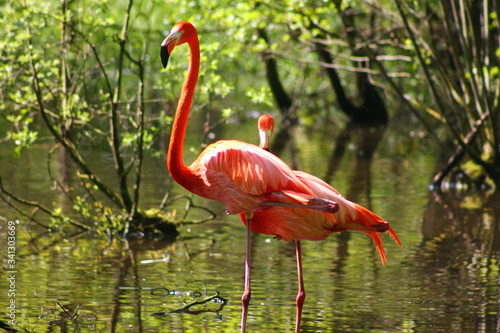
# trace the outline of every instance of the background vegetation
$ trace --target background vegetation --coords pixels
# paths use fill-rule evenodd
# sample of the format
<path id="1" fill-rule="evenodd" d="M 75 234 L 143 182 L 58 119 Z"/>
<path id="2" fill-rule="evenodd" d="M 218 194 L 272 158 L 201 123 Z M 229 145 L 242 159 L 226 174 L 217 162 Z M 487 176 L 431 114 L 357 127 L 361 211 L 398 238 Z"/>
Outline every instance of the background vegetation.
<path id="1" fill-rule="evenodd" d="M 165 143 L 186 66 L 187 50 L 177 55 L 167 74 L 160 70 L 158 46 L 176 21 L 193 21 L 201 36 L 202 68 L 194 112 L 201 113 L 205 123 L 201 143 L 190 147 L 197 151 L 213 137 L 219 125 L 227 121 L 240 122 L 253 115 L 247 105 L 282 112 L 282 127 L 277 139 L 290 138 L 290 129 L 299 121 L 312 126 L 324 119 L 381 125 L 389 121 L 405 121 L 424 128 L 423 135 L 433 141 L 439 153 L 451 158 L 433 181 L 437 190 L 443 181 L 458 178 L 480 187 L 490 184 L 500 185 L 499 59 L 498 5 L 493 1 L 453 0 L 417 1 L 288 1 L 127 1 L 113 2 L 90 0 L 64 1 L 8 1 L 3 3 L 0 20 L 3 30 L 0 52 L 0 109 L 3 147 L 12 147 L 13 158 L 20 158 L 24 150 L 43 147 L 51 180 L 47 185 L 63 195 L 69 204 L 55 207 L 38 199 L 20 198 L 13 187 L 2 186 L 1 198 L 13 206 L 36 220 L 37 211 L 52 217 L 52 227 L 70 223 L 84 229 L 97 225 L 119 230 L 147 222 L 152 209 L 155 216 L 166 211 L 171 200 L 167 192 L 160 207 L 141 206 L 144 155 L 165 156 Z M 105 150 L 106 163 L 115 170 L 115 177 L 102 179 L 94 149 Z M 161 219 L 177 220 L 183 217 L 163 213 Z"/>

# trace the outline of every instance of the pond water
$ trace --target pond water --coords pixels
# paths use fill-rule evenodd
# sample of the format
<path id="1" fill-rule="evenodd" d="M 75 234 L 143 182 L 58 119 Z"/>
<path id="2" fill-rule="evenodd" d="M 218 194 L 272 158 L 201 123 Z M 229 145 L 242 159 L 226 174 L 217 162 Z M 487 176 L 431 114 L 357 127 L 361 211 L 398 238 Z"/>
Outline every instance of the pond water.
<path id="1" fill-rule="evenodd" d="M 296 128 L 295 144 L 300 150 L 298 160 L 302 169 L 326 179 L 348 198 L 368 207 L 390 222 L 403 244 L 401 249 L 386 235 L 382 234 L 389 262 L 383 266 L 370 239 L 362 233 L 340 233 L 318 242 L 302 242 L 306 295 L 302 322 L 302 332 L 500 332 L 500 206 L 498 197 L 451 192 L 438 195 L 428 191 L 427 186 L 439 165 L 436 160 L 437 148 L 415 133 L 396 124 L 389 125 L 372 157 L 366 147 L 378 140 L 368 135 L 366 129 L 351 129 L 342 154 L 334 153 L 340 130 L 330 123 L 319 130 Z M 180 236 L 174 241 L 128 242 L 85 234 L 59 235 L 42 230 L 0 201 L 0 252 L 3 259 L 0 283 L 0 320 L 7 325 L 12 314 L 8 306 L 15 302 L 15 329 L 31 332 L 234 332 L 239 330 L 244 271 L 245 229 L 237 216 L 226 216 L 220 204 L 194 197 L 195 204 L 208 207 L 218 214 L 215 220 L 201 224 L 180 225 Z M 248 332 L 293 332 L 295 327 L 295 299 L 297 284 L 294 244 L 276 240 L 267 235 L 253 234 L 252 293 L 248 322 Z M 33 200 L 61 202 L 59 196 L 47 186 L 44 157 L 46 146 L 23 155 L 22 164 L 11 164 L 12 158 L 1 152 L 1 173 L 6 187 Z M 154 206 L 159 204 L 170 182 L 162 160 L 150 158 L 147 164 L 143 206 Z M 228 124 L 224 133 L 216 136 L 241 139 L 242 133 L 254 133 L 255 123 L 238 125 Z M 8 226 L 15 220 L 16 245 L 14 266 L 9 267 Z M 193 219 L 205 217 L 206 211 L 194 209 L 188 216 Z M 107 156 L 100 159 L 104 171 L 111 165 Z M 182 211 L 185 203 L 180 200 L 170 207 Z M 294 158 L 288 150 L 282 156 L 289 164 Z M 173 195 L 187 193 L 174 185 Z M 193 145 L 199 137 L 193 134 Z"/>

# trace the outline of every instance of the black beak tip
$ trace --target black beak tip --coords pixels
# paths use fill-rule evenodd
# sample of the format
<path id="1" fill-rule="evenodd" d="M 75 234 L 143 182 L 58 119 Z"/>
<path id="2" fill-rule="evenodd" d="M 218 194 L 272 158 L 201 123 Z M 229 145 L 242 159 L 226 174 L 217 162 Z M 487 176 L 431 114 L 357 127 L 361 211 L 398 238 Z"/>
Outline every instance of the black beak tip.
<path id="1" fill-rule="evenodd" d="M 160 55 L 163 68 L 166 68 L 168 63 L 169 57 L 168 49 L 167 45 L 163 45 L 161 46 Z"/>

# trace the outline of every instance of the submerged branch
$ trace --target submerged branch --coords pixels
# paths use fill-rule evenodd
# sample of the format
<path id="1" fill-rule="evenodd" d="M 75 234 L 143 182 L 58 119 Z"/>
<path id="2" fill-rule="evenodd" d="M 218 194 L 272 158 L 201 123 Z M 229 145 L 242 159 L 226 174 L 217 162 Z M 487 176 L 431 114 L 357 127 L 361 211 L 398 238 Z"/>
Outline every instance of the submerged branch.
<path id="1" fill-rule="evenodd" d="M 220 296 L 217 290 L 216 294 L 205 298 L 200 301 L 197 300 L 190 303 L 181 308 L 167 312 L 161 312 L 153 313 L 152 316 L 157 317 L 162 317 L 170 313 L 183 313 L 187 314 L 198 315 L 203 313 L 212 312 L 218 313 L 223 310 L 224 307 L 227 303 L 227 299 Z M 198 310 L 190 309 L 193 307 L 206 304 L 207 303 L 212 303 L 220 305 L 217 309 L 212 310 L 203 308 Z"/>
<path id="2" fill-rule="evenodd" d="M 179 309 L 170 311 L 170 313 L 180 313 L 195 314 L 195 315 L 208 312 L 215 312 L 217 313 L 222 310 L 225 305 L 227 304 L 227 300 L 219 296 L 219 292 L 217 291 L 215 295 L 206 298 L 200 301 L 194 301 L 190 303 Z M 192 310 L 190 309 L 194 306 L 201 305 L 208 303 L 209 302 L 219 304 L 219 308 L 215 310 L 199 309 L 201 310 Z"/>

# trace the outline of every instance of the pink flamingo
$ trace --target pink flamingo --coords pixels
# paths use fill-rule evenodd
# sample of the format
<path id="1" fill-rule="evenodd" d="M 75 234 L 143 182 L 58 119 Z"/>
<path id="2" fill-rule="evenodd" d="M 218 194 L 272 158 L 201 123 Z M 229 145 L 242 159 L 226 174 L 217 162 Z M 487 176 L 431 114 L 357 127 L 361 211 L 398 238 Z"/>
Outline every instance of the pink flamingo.
<path id="1" fill-rule="evenodd" d="M 241 331 L 245 333 L 249 302 L 251 297 L 250 278 L 250 238 L 254 217 L 257 213 L 263 218 L 273 218 L 275 208 L 296 213 L 302 211 L 314 212 L 321 215 L 332 215 L 339 210 L 338 202 L 319 197 L 305 184 L 296 175 L 284 162 L 272 154 L 254 145 L 234 140 L 221 140 L 208 146 L 191 165 L 185 166 L 183 159 L 184 140 L 192 101 L 198 78 L 200 62 L 200 55 L 198 35 L 193 25 L 188 22 L 180 22 L 174 25 L 170 34 L 161 44 L 161 58 L 163 67 L 167 66 L 168 60 L 175 47 L 187 43 L 190 50 L 188 73 L 182 88 L 176 112 L 174 118 L 167 157 L 167 166 L 174 180 L 189 191 L 202 197 L 219 201 L 226 205 L 229 213 L 240 214 L 247 227 L 245 269 L 245 288 L 242 298 L 242 308 Z M 376 231 L 388 230 L 388 223 L 383 221 Z M 278 234 L 272 234 L 287 239 L 288 234 Z M 335 229 L 334 225 L 329 226 Z"/>
<path id="2" fill-rule="evenodd" d="M 338 191 L 322 180 L 305 172 L 293 170 L 297 178 L 312 190 L 315 196 L 327 199 L 339 205 L 339 211 L 334 214 L 320 214 L 295 210 L 283 210 L 278 207 L 268 209 L 265 214 L 256 211 L 252 219 L 252 231 L 265 234 L 275 235 L 285 241 L 295 240 L 299 289 L 296 299 L 297 310 L 296 319 L 296 333 L 299 330 L 303 304 L 306 296 L 303 282 L 301 252 L 301 240 L 322 240 L 328 237 L 331 233 L 349 230 L 355 230 L 364 232 L 371 237 L 380 255 L 383 264 L 387 263 L 387 258 L 382 244 L 382 240 L 379 233 L 387 231 L 393 237 L 397 244 L 402 246 L 396 234 L 385 221 L 372 212 L 363 207 L 344 198 Z M 260 142 L 259 146 L 269 152 L 270 143 L 274 128 L 274 118 L 270 115 L 264 114 L 259 117 L 258 126 Z M 297 224 L 292 227 L 292 223 Z"/>

